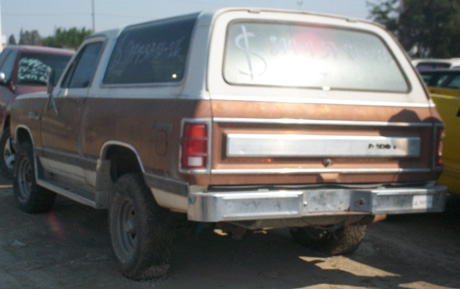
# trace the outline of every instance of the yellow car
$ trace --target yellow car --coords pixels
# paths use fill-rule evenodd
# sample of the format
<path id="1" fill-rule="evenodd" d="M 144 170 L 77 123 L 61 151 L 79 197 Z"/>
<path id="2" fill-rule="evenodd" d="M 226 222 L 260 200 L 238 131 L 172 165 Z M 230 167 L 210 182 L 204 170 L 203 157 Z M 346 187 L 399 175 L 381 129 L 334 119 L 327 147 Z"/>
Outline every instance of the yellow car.
<path id="1" fill-rule="evenodd" d="M 448 187 L 449 193 L 460 196 L 460 90 L 435 87 L 428 87 L 431 96 L 436 105 L 437 110 L 442 117 L 445 123 L 445 136 L 443 140 L 443 153 L 442 157 L 444 164 L 444 170 L 439 180 L 439 183 Z"/>

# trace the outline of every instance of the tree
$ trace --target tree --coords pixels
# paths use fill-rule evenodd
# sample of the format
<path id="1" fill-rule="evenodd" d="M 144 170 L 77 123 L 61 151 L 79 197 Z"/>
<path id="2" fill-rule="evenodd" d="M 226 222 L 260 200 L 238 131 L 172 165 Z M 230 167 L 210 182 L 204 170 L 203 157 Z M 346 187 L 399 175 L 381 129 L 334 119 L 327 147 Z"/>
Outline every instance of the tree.
<path id="1" fill-rule="evenodd" d="M 394 33 L 405 49 L 414 57 L 424 57 L 447 58 L 460 56 L 460 21 L 460 1 L 456 0 L 379 0 L 366 3 L 370 9 L 370 18 L 375 21 L 381 23 Z"/>
<path id="2" fill-rule="evenodd" d="M 11 34 L 9 38 L 8 39 L 8 44 L 11 45 L 15 45 L 17 44 L 16 41 L 14 34 Z"/>
<path id="3" fill-rule="evenodd" d="M 41 45 L 42 43 L 42 39 L 38 31 L 36 30 L 30 31 L 26 31 L 24 32 L 22 28 L 20 32 L 19 44 L 22 45 Z"/>
<path id="4" fill-rule="evenodd" d="M 75 27 L 74 28 L 66 29 L 60 28 L 56 29 L 54 36 L 51 36 L 44 39 L 43 44 L 44 46 L 48 46 L 60 48 L 71 48 L 75 49 L 78 48 L 85 38 L 92 34 L 92 31 L 85 28 L 79 29 Z"/>
<path id="5" fill-rule="evenodd" d="M 400 0 L 389 0 L 385 1 L 381 1 L 377 4 L 366 1 L 367 6 L 370 7 L 370 18 L 375 21 L 383 25 L 393 33 L 397 34 L 398 22 L 399 14 Z"/>

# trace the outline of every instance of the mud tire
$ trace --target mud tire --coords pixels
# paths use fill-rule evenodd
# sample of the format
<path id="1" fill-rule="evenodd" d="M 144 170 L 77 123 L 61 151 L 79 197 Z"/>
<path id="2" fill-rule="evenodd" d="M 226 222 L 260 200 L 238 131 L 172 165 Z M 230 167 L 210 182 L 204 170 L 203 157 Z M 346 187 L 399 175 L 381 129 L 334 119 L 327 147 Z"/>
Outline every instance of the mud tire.
<path id="1" fill-rule="evenodd" d="M 164 276 L 167 272 L 170 266 L 171 250 L 173 234 L 172 219 L 172 214 L 168 211 L 162 208 L 156 203 L 150 190 L 146 185 L 141 174 L 133 173 L 122 175 L 116 182 L 109 210 L 109 227 L 113 251 L 118 262 L 118 266 L 121 273 L 129 279 L 138 280 L 147 280 Z"/>
<path id="2" fill-rule="evenodd" d="M 16 154 L 16 160 L 14 169 L 13 190 L 16 204 L 18 208 L 27 213 L 40 213 L 49 211 L 52 207 L 56 198 L 56 194 L 48 190 L 37 185 L 34 164 L 34 157 L 32 145 L 27 142 L 20 144 Z"/>
<path id="3" fill-rule="evenodd" d="M 365 225 L 350 224 L 331 231 L 329 228 L 322 228 L 320 229 L 312 227 L 308 227 L 294 228 L 290 229 L 290 233 L 295 241 L 303 246 L 312 247 L 317 250 L 332 255 L 340 255 L 354 252 L 360 245 L 365 235 L 366 227 Z"/>

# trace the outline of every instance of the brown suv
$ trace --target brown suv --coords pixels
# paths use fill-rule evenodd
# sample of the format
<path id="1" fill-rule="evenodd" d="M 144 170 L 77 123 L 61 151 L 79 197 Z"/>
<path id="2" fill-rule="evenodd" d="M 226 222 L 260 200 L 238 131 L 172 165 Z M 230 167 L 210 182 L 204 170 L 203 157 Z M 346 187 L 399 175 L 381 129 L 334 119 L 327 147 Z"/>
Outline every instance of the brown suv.
<path id="1" fill-rule="evenodd" d="M 31 46 L 7 46 L 0 55 L 0 146 L 1 150 L 0 159 L 0 168 L 4 176 L 11 178 L 13 174 L 14 158 L 14 153 L 11 147 L 10 142 L 9 119 L 7 109 L 17 95 L 27 93 L 42 91 L 46 91 L 46 83 L 48 72 L 51 68 L 56 71 L 55 75 L 56 79 L 60 76 L 66 65 L 75 51 L 68 50 Z"/>
<path id="2" fill-rule="evenodd" d="M 444 209 L 446 188 L 435 184 L 442 170 L 440 145 L 443 124 L 418 75 L 404 52 L 387 31 L 372 23 L 331 16 L 265 9 L 229 8 L 139 24 L 90 36 L 82 45 L 53 92 L 20 96 L 12 105 L 11 132 L 18 155 L 15 168 L 14 193 L 18 208 L 33 213 L 50 210 L 56 193 L 95 208 L 109 210 L 109 225 L 113 249 L 122 273 L 129 278 L 145 279 L 164 275 L 169 267 L 171 241 L 174 234 L 172 212 L 182 214 L 192 221 L 219 225 L 230 224 L 246 229 L 289 227 L 295 240 L 333 254 L 340 254 L 355 251 L 363 239 L 367 225 L 381 214 L 440 212 Z"/>

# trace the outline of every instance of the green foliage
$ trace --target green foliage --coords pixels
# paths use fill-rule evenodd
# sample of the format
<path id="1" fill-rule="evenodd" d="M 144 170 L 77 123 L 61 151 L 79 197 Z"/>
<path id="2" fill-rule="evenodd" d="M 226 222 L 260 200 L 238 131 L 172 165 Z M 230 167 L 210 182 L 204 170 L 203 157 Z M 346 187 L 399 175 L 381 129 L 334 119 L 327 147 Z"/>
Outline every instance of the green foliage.
<path id="1" fill-rule="evenodd" d="M 367 6 L 370 8 L 370 12 L 372 20 L 381 24 L 394 33 L 397 32 L 398 24 L 398 14 L 400 5 L 398 0 L 388 0 L 386 1 L 379 1 L 378 4 L 366 1 Z"/>
<path id="2" fill-rule="evenodd" d="M 460 56 L 460 0 L 376 0 L 367 3 L 370 8 L 370 18 L 375 21 L 385 25 L 390 31 L 394 33 L 404 47 L 412 56 L 421 57 L 447 58 Z"/>
<path id="3" fill-rule="evenodd" d="M 14 34 L 11 34 L 9 38 L 8 39 L 8 44 L 11 45 L 15 45 L 17 44 Z"/>
<path id="4" fill-rule="evenodd" d="M 77 49 L 82 42 L 87 37 L 92 34 L 92 31 L 85 28 L 79 29 L 75 27 L 68 30 L 61 28 L 56 29 L 54 36 L 47 37 L 43 41 L 43 45 L 46 46 L 61 48 L 66 48 Z"/>
<path id="5" fill-rule="evenodd" d="M 29 31 L 23 31 L 21 28 L 19 42 L 18 44 L 21 45 L 41 45 L 42 43 L 42 38 L 37 30 Z"/>

